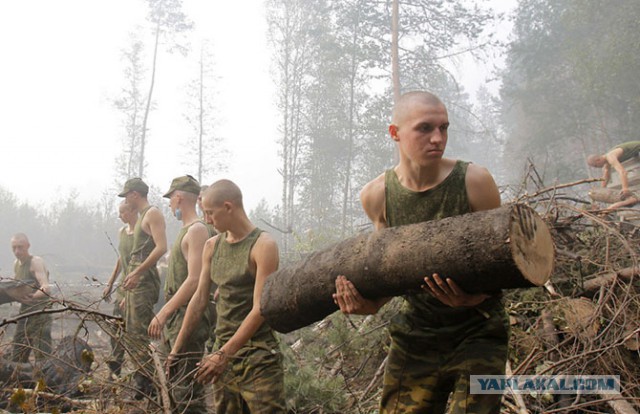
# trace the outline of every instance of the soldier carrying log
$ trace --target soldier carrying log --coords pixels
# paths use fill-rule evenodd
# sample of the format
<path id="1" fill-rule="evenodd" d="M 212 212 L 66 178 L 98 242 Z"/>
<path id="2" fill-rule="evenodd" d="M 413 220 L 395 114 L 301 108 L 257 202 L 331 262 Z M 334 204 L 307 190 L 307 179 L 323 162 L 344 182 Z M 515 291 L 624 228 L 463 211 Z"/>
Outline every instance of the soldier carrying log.
<path id="1" fill-rule="evenodd" d="M 16 259 L 14 266 L 15 279 L 33 287 L 32 291 L 17 299 L 21 303 L 20 314 L 40 311 L 46 307 L 49 297 L 49 274 L 43 259 L 38 256 L 32 256 L 29 252 L 30 244 L 27 236 L 22 233 L 17 233 L 11 239 L 11 247 Z M 47 314 L 37 314 L 18 321 L 13 340 L 13 349 L 11 358 L 15 362 L 27 362 L 33 349 L 36 361 L 44 361 L 51 352 L 51 316 Z"/>
<path id="2" fill-rule="evenodd" d="M 444 412 L 449 396 L 452 392 L 451 412 L 499 413 L 501 395 L 469 395 L 469 375 L 504 375 L 509 335 L 507 317 L 500 300 L 500 291 L 492 294 L 466 294 L 453 280 L 434 274 L 425 278 L 424 292 L 405 295 L 402 310 L 391 322 L 389 329 L 392 341 L 388 357 L 381 400 L 381 413 L 399 413 Z M 434 220 L 475 211 L 494 209 L 500 206 L 500 195 L 491 174 L 484 168 L 467 162 L 443 158 L 449 125 L 447 109 L 437 96 L 427 92 L 418 91 L 404 94 L 395 105 L 389 130 L 391 137 L 399 145 L 400 163 L 368 183 L 361 192 L 361 201 L 365 211 L 377 229 Z M 375 300 L 365 299 L 345 276 L 338 276 L 336 280 L 335 302 L 345 314 L 374 314 L 391 298 Z"/>

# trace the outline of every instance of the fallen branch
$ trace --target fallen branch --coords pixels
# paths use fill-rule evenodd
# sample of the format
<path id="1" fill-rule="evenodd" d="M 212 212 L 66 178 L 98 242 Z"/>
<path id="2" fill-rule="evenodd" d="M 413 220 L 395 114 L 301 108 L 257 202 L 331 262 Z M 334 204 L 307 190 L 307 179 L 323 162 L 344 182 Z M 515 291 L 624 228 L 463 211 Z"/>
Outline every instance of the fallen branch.
<path id="1" fill-rule="evenodd" d="M 615 272 L 607 273 L 589 280 L 585 281 L 583 287 L 585 292 L 590 292 L 598 290 L 602 286 L 606 286 L 612 283 L 619 277 L 626 280 L 630 280 L 633 276 L 640 275 L 640 268 L 634 267 L 629 267 Z"/>
<path id="2" fill-rule="evenodd" d="M 160 389 L 160 393 L 162 401 L 163 410 L 165 414 L 171 414 L 171 402 L 169 394 L 165 372 L 159 357 L 156 347 L 152 344 L 150 344 L 149 347 L 151 351 L 151 354 L 155 368 L 156 374 L 158 378 Z"/>
<path id="3" fill-rule="evenodd" d="M 55 314 L 69 311 L 82 313 L 101 317 L 105 319 L 118 320 L 122 321 L 122 317 L 112 315 L 89 309 L 67 304 L 66 302 L 62 302 L 62 308 L 50 308 L 24 313 L 11 318 L 6 318 L 0 321 L 0 327 L 11 324 L 14 324 L 23 319 L 38 315 L 47 314 Z"/>
<path id="4" fill-rule="evenodd" d="M 589 179 L 584 179 L 569 183 L 562 184 L 549 187 L 543 189 L 531 194 L 526 193 L 519 198 L 519 200 L 526 198 L 533 198 L 537 197 L 542 194 L 564 188 L 571 187 L 587 183 L 597 182 L 603 180 L 600 178 L 587 178 Z"/>

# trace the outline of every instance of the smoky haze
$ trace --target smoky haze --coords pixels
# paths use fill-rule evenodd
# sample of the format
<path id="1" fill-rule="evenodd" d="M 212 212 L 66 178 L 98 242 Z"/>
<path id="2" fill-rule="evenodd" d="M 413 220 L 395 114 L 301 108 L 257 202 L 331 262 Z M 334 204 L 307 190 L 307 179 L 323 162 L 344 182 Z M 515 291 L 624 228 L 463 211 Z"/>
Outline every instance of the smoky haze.
<path id="1" fill-rule="evenodd" d="M 171 243 L 178 225 L 160 196 L 173 177 L 189 173 L 208 183 L 223 176 L 239 182 L 254 221 L 277 237 L 284 262 L 368 228 L 357 195 L 364 184 L 394 163 L 394 147 L 386 132 L 392 101 L 390 10 L 385 2 L 268 0 L 221 6 L 221 2 L 183 1 L 177 14 L 162 24 L 156 56 L 152 5 L 143 1 L 113 1 L 106 7 L 70 0 L 61 2 L 9 3 L 0 6 L 0 36 L 5 63 L 0 71 L 0 108 L 6 117 L 0 126 L 3 150 L 0 159 L 0 263 L 0 275 L 12 276 L 12 257 L 8 241 L 15 231 L 29 234 L 33 253 L 45 257 L 55 280 L 106 280 L 116 257 L 108 238 L 115 242 L 119 221 L 116 213 L 118 188 L 127 177 L 140 175 L 152 184 L 153 203 L 164 208 Z M 489 168 L 507 197 L 516 191 L 528 163 L 533 163 L 546 183 L 561 182 L 596 175 L 584 164 L 587 154 L 602 152 L 620 142 L 633 140 L 640 110 L 640 84 L 635 77 L 640 67 L 640 44 L 635 23 L 640 17 L 638 2 L 621 0 L 615 8 L 600 2 L 526 0 L 518 2 L 457 1 L 440 3 L 421 0 L 400 6 L 399 83 L 403 91 L 426 89 L 435 92 L 448 106 L 451 125 L 446 156 L 468 160 Z"/>

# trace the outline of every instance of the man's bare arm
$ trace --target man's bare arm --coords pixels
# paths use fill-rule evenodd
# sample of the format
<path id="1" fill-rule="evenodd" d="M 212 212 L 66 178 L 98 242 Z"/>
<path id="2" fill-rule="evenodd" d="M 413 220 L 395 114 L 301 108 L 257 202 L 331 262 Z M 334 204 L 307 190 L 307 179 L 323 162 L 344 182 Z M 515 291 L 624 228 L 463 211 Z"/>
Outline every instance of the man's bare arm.
<path id="1" fill-rule="evenodd" d="M 470 206 L 472 211 L 480 211 L 494 209 L 500 207 L 501 203 L 499 191 L 495 182 L 492 176 L 486 168 L 473 164 L 469 164 L 465 180 L 466 188 Z"/>
<path id="2" fill-rule="evenodd" d="M 620 177 L 621 184 L 622 190 L 623 195 L 627 195 L 629 191 L 628 180 L 626 169 L 622 165 L 618 159 L 618 156 L 622 155 L 622 149 L 618 148 L 613 150 L 606 154 L 606 158 L 609 165 L 615 169 L 618 173 Z"/>
<path id="3" fill-rule="evenodd" d="M 159 339 L 161 335 L 162 329 L 170 316 L 178 309 L 189 302 L 198 287 L 199 278 L 202 266 L 202 254 L 205 243 L 208 237 L 208 229 L 202 224 L 195 224 L 189 228 L 183 240 L 184 249 L 182 249 L 187 261 L 188 274 L 186 279 L 172 297 L 162 308 L 154 318 L 149 326 L 148 331 L 149 335 L 155 339 Z"/>
<path id="4" fill-rule="evenodd" d="M 31 263 L 31 270 L 34 274 L 37 281 L 40 287 L 32 296 L 32 299 L 37 300 L 44 299 L 49 297 L 50 290 L 48 272 L 45 266 L 44 262 L 41 257 L 34 256 Z"/>
<path id="5" fill-rule="evenodd" d="M 602 187 L 606 187 L 610 180 L 610 166 L 607 162 L 602 168 L 603 173 L 602 180 Z"/>
<path id="6" fill-rule="evenodd" d="M 115 265 L 111 275 L 103 292 L 103 297 L 106 301 L 110 301 L 110 296 L 112 292 L 115 281 L 120 273 L 121 271 L 121 260 L 122 259 L 118 258 Z"/>
<path id="7" fill-rule="evenodd" d="M 179 354 L 199 323 L 205 310 L 208 305 L 211 282 L 211 278 L 210 274 L 211 268 L 211 260 L 218 235 L 206 241 L 202 254 L 201 269 L 197 288 L 190 300 L 184 317 L 182 326 L 170 353 L 175 355 Z"/>

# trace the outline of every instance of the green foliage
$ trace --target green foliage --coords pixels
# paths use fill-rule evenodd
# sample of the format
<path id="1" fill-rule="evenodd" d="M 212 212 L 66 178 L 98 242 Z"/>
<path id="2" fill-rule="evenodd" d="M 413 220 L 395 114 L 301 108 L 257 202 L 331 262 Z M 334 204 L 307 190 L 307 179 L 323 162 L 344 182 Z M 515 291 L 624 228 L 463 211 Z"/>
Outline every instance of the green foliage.
<path id="1" fill-rule="evenodd" d="M 286 399 L 289 410 L 295 413 L 342 413 L 341 408 L 345 401 L 343 383 L 339 377 L 322 374 L 317 365 L 318 360 L 313 363 L 303 363 L 295 358 L 290 348 L 286 347 L 284 351 L 285 381 Z"/>

